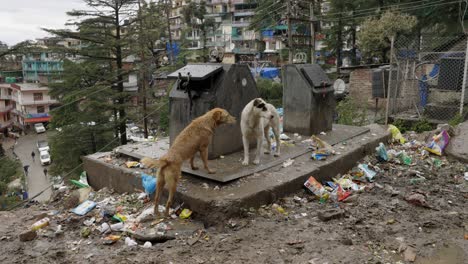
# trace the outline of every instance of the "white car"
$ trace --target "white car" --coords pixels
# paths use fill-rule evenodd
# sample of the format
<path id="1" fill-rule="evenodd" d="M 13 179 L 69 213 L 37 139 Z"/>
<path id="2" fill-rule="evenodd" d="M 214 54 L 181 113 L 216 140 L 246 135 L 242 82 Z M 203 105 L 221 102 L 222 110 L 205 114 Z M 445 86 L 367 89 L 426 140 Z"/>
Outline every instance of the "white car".
<path id="1" fill-rule="evenodd" d="M 48 151 L 41 151 L 39 156 L 41 164 L 43 165 L 47 165 L 51 164 L 51 159 L 50 155 Z"/>
<path id="2" fill-rule="evenodd" d="M 38 142 L 37 140 L 37 147 L 39 151 L 40 152 L 45 151 L 49 151 L 50 149 L 47 141 L 43 140 L 39 140 Z"/>
<path id="3" fill-rule="evenodd" d="M 36 132 L 36 133 L 40 134 L 38 133 L 42 133 L 46 132 L 46 130 L 43 124 L 41 123 L 36 123 L 35 125 L 34 123 L 34 128 Z"/>

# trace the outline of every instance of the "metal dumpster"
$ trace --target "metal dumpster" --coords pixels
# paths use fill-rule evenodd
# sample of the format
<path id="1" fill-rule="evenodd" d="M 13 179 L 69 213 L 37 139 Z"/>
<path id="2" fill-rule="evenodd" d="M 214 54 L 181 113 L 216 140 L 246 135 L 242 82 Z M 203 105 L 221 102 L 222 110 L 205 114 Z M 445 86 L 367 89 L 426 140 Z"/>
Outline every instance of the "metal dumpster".
<path id="1" fill-rule="evenodd" d="M 190 64 L 168 75 L 168 79 L 175 79 L 176 81 L 170 93 L 170 122 L 169 126 L 170 144 L 172 144 L 176 137 L 193 119 L 202 115 L 208 111 L 216 107 L 220 107 L 225 109 L 238 120 L 238 124 L 234 125 L 224 125 L 217 128 L 211 144 L 209 148 L 209 158 L 211 159 L 238 151 L 242 149 L 242 136 L 239 124 L 242 110 L 247 103 L 259 95 L 255 82 L 247 65 L 223 64 Z"/>
<path id="2" fill-rule="evenodd" d="M 304 135 L 310 135 L 317 134 L 323 131 L 328 131 L 332 129 L 333 118 L 335 109 L 334 89 L 330 80 L 326 74 L 320 66 L 315 64 L 291 64 L 283 66 L 282 72 L 283 80 L 283 103 L 284 113 L 283 128 L 285 132 L 298 133 Z"/>

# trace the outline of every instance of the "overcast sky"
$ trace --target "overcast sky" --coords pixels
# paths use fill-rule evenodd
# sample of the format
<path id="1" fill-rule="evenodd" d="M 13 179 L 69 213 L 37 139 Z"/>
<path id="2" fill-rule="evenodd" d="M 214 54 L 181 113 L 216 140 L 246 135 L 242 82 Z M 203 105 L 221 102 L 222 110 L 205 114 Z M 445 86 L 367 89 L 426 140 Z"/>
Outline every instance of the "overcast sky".
<path id="1" fill-rule="evenodd" d="M 41 30 L 40 27 L 49 28 L 64 28 L 64 25 L 68 19 L 66 12 L 75 9 L 84 9 L 85 6 L 81 0 L 0 0 L 0 41 L 6 42 L 7 44 L 12 45 L 24 40 L 44 37 L 48 34 Z"/>

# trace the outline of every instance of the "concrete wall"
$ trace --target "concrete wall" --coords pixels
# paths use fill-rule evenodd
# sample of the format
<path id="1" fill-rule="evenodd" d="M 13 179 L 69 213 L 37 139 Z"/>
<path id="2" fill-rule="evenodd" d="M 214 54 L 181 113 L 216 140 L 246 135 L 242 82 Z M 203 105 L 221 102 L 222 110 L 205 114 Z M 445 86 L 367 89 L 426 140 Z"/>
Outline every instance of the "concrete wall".
<path id="1" fill-rule="evenodd" d="M 88 157 L 82 157 L 83 165 L 83 169 L 87 172 L 88 176 L 88 182 L 93 189 L 98 190 L 106 187 L 114 189 L 117 193 L 124 193 L 126 192 L 131 193 L 135 192 L 135 188 L 142 190 L 141 178 L 138 177 L 129 170 L 110 164 L 104 162 L 100 160 L 95 159 Z"/>

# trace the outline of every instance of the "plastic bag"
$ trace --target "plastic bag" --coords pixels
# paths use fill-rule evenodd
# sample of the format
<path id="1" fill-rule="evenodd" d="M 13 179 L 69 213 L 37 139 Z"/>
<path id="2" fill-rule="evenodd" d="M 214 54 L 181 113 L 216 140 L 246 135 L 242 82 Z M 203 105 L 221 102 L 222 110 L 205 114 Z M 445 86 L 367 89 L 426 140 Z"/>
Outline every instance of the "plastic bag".
<path id="1" fill-rule="evenodd" d="M 397 127 L 393 125 L 389 125 L 388 127 L 388 131 L 392 134 L 392 138 L 394 141 L 398 141 L 402 144 L 404 144 L 406 141 L 404 137 L 402 135 L 400 131 Z"/>
<path id="2" fill-rule="evenodd" d="M 381 141 L 376 149 L 377 153 L 377 159 L 381 162 L 388 161 L 389 159 L 387 151 L 384 144 Z"/>
<path id="3" fill-rule="evenodd" d="M 424 149 L 434 154 L 441 156 L 443 152 L 449 143 L 450 137 L 446 131 L 444 130 L 436 136 L 433 137 L 433 139 Z"/>
<path id="4" fill-rule="evenodd" d="M 141 174 L 142 180 L 142 184 L 146 193 L 149 195 L 153 194 L 155 192 L 156 188 L 156 178 L 150 175 L 148 175 L 144 173 Z"/>
<path id="5" fill-rule="evenodd" d="M 374 177 L 375 177 L 377 173 L 369 168 L 367 164 L 359 164 L 358 167 L 365 175 L 369 182 L 372 182 Z"/>

